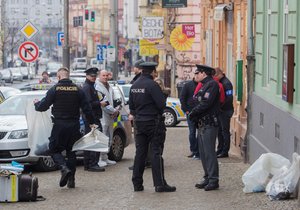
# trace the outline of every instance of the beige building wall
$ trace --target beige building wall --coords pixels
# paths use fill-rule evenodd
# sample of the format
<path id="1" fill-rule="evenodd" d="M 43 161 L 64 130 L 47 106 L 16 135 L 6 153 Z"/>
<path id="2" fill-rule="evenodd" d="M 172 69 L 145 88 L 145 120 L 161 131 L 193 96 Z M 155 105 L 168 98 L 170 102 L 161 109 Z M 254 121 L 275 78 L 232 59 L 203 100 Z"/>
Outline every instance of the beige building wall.
<path id="1" fill-rule="evenodd" d="M 235 94 L 234 101 L 235 112 L 231 123 L 232 143 L 235 147 L 230 150 L 239 154 L 240 154 L 241 141 L 245 138 L 247 114 L 245 110 L 246 106 L 247 96 L 246 66 L 247 62 L 246 58 L 247 54 L 247 0 L 238 0 L 234 1 L 232 11 L 224 10 L 224 19 L 220 21 L 214 20 L 215 6 L 222 4 L 229 4 L 231 0 L 202 0 L 200 4 L 201 34 L 201 54 L 201 63 L 209 65 L 223 69 L 226 75 L 231 81 L 234 87 L 234 93 L 236 94 L 237 89 L 236 82 L 236 64 L 238 60 L 243 60 L 243 93 L 244 93 L 242 101 L 238 101 Z"/>

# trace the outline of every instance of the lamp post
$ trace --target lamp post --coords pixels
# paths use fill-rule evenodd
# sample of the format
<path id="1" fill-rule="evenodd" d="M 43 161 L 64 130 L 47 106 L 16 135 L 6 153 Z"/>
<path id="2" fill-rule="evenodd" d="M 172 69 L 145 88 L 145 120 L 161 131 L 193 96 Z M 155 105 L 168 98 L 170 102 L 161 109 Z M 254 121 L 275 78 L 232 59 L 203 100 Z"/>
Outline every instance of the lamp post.
<path id="1" fill-rule="evenodd" d="M 63 66 L 69 69 L 70 67 L 70 54 L 69 37 L 69 0 L 64 0 L 64 37 L 63 54 Z"/>

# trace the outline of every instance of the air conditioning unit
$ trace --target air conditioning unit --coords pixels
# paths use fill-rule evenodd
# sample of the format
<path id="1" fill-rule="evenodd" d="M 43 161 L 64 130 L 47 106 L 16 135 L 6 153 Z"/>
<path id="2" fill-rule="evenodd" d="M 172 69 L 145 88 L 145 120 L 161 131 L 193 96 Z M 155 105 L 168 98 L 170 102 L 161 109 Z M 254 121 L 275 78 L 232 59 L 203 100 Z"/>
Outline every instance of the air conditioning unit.
<path id="1" fill-rule="evenodd" d="M 159 0 L 149 0 L 149 4 L 158 4 L 159 2 Z"/>

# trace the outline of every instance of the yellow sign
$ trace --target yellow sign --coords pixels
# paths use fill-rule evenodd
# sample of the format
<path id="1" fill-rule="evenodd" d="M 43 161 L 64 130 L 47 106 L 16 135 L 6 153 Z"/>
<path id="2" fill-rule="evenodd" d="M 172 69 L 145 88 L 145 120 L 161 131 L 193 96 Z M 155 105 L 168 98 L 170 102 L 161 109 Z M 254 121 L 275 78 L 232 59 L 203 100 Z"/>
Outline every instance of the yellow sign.
<path id="1" fill-rule="evenodd" d="M 142 56 L 151 56 L 158 55 L 159 53 L 159 51 L 158 51 L 154 42 L 151 42 L 147 40 L 143 39 L 142 39 L 140 40 L 139 41 L 139 55 Z"/>
<path id="2" fill-rule="evenodd" d="M 170 42 L 173 48 L 174 48 L 179 51 L 186 51 L 191 49 L 192 47 L 193 41 L 194 43 L 194 38 L 192 37 L 187 36 L 182 30 L 182 25 L 178 25 L 171 33 L 170 38 Z"/>
<path id="3" fill-rule="evenodd" d="M 29 20 L 21 29 L 21 31 L 27 39 L 31 39 L 37 32 L 38 34 L 38 30 Z"/>

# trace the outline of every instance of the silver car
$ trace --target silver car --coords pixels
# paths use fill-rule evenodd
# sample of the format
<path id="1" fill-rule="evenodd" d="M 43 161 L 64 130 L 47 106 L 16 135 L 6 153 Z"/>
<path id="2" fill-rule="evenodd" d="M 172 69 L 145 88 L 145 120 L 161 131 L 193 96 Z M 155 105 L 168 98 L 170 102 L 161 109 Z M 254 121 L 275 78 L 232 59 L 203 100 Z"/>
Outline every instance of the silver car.
<path id="1" fill-rule="evenodd" d="M 21 68 L 20 67 L 16 67 L 14 68 L 10 68 L 11 71 L 13 76 L 13 79 L 17 81 L 23 81 L 23 76 L 21 70 Z"/>

